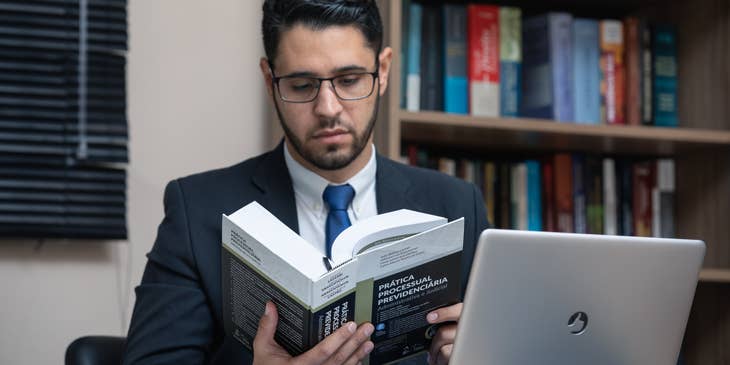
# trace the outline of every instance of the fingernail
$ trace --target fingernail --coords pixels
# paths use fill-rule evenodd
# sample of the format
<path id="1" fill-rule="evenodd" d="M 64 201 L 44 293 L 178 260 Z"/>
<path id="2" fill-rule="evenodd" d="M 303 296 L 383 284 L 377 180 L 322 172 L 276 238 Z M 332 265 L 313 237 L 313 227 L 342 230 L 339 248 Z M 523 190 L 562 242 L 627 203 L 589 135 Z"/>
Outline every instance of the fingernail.
<path id="1" fill-rule="evenodd" d="M 365 343 L 364 348 L 364 352 L 365 354 L 369 354 L 373 349 L 374 348 L 374 344 L 371 342 L 369 341 Z"/>
<path id="2" fill-rule="evenodd" d="M 350 322 L 348 323 L 347 324 L 347 328 L 350 333 L 354 333 L 355 332 L 357 327 L 355 323 L 354 322 Z"/>
<path id="3" fill-rule="evenodd" d="M 365 334 L 366 336 L 370 336 L 373 332 L 374 328 L 372 325 L 368 325 L 365 329 Z"/>
<path id="4" fill-rule="evenodd" d="M 433 312 L 428 314 L 427 319 L 430 322 L 432 322 L 438 319 L 438 314 L 435 312 Z"/>
<path id="5" fill-rule="evenodd" d="M 265 308 L 264 315 L 267 316 L 269 315 L 271 310 L 270 309 L 269 303 L 268 301 L 265 305 Z"/>

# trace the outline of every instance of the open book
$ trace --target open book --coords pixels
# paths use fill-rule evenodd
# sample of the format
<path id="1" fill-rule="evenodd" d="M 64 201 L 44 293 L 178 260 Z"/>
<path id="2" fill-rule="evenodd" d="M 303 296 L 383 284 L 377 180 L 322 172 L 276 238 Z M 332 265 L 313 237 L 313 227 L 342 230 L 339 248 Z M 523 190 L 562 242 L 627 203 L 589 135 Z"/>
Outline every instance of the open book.
<path id="1" fill-rule="evenodd" d="M 445 218 L 408 210 L 389 212 L 359 221 L 341 233 L 333 243 L 331 261 L 260 205 L 254 201 L 230 215 L 222 217 L 222 274 L 224 323 L 227 334 L 237 339 L 250 349 L 266 301 L 273 300 L 279 311 L 279 323 L 275 339 L 294 356 L 306 351 L 348 321 L 370 322 L 376 327 L 372 337 L 375 347 L 366 364 L 385 364 L 427 350 L 435 330 L 427 324 L 425 317 L 429 310 L 459 302 L 461 252 L 463 245 L 463 218 L 448 223 Z"/>

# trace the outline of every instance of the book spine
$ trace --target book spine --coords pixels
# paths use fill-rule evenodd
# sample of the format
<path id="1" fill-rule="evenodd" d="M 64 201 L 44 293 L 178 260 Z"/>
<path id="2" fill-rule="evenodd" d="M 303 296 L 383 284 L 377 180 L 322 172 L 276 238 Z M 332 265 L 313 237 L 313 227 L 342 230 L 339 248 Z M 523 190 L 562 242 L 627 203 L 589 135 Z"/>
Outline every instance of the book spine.
<path id="1" fill-rule="evenodd" d="M 407 109 L 408 91 L 408 59 L 410 31 L 410 18 L 411 0 L 402 0 L 401 7 L 401 43 L 400 64 L 401 86 L 401 92 L 400 109 Z"/>
<path id="2" fill-rule="evenodd" d="M 656 180 L 656 185 L 653 195 L 653 212 L 652 210 L 654 224 L 652 230 L 655 237 L 674 238 L 674 203 L 675 181 L 675 172 L 674 161 L 671 159 L 660 159 L 655 162 Z"/>
<path id="3" fill-rule="evenodd" d="M 560 153 L 555 155 L 554 159 L 555 193 L 557 227 L 557 231 L 562 232 L 574 232 L 574 217 L 573 174 L 572 168 L 573 162 L 570 154 L 564 153 Z"/>
<path id="4" fill-rule="evenodd" d="M 651 27 L 646 21 L 642 21 L 640 29 L 641 37 L 641 121 L 642 125 L 653 125 L 653 68 L 652 33 Z"/>
<path id="5" fill-rule="evenodd" d="M 677 54 L 676 35 L 674 29 L 668 26 L 657 26 L 654 30 L 653 36 L 654 58 L 654 123 L 656 126 L 671 127 L 678 127 L 677 99 Z"/>
<path id="6" fill-rule="evenodd" d="M 550 45 L 553 71 L 553 89 L 554 101 L 553 105 L 555 120 L 562 122 L 570 122 L 574 121 L 573 88 L 572 33 L 572 24 L 573 20 L 572 15 L 565 13 L 555 13 L 549 15 L 549 27 Z"/>
<path id="7" fill-rule="evenodd" d="M 467 38 L 464 29 L 466 22 L 466 7 L 462 5 L 448 4 L 443 6 L 444 26 L 444 40 L 445 60 L 444 64 L 445 68 L 444 73 L 444 110 L 449 113 L 468 114 L 468 90 L 467 67 Z"/>
<path id="8" fill-rule="evenodd" d="M 631 125 L 641 125 L 641 65 L 642 61 L 641 56 L 641 47 L 640 20 L 635 17 L 629 17 L 623 20 L 625 33 L 624 42 L 626 50 L 625 58 L 626 78 L 626 124 Z"/>
<path id="9" fill-rule="evenodd" d="M 603 181 L 602 173 L 603 169 L 600 158 L 589 156 L 585 158 L 584 173 L 584 178 L 586 201 L 587 229 L 586 233 L 595 234 L 604 234 L 603 221 L 603 189 L 602 185 Z"/>
<path id="10" fill-rule="evenodd" d="M 556 209 L 555 197 L 554 172 L 554 163 L 552 159 L 548 158 L 543 160 L 542 167 L 542 172 L 541 176 L 542 180 L 543 213 L 543 226 L 546 231 L 555 232 L 557 231 Z"/>
<path id="11" fill-rule="evenodd" d="M 470 107 L 471 115 L 496 117 L 500 115 L 500 104 L 499 41 L 499 10 L 498 6 L 482 5 L 469 5 L 467 9 L 468 25 L 468 68 Z"/>
<path id="12" fill-rule="evenodd" d="M 423 9 L 423 15 L 421 33 L 421 41 L 422 45 L 421 52 L 421 110 L 443 111 L 443 46 L 443 21 L 441 13 L 441 8 L 436 6 L 426 5 Z"/>
<path id="13" fill-rule="evenodd" d="M 585 180 L 586 175 L 585 172 L 586 168 L 585 164 L 585 160 L 582 155 L 574 154 L 572 160 L 573 191 L 574 225 L 574 233 L 588 233 L 587 222 L 587 196 Z"/>
<path id="14" fill-rule="evenodd" d="M 522 48 L 521 25 L 521 9 L 512 7 L 499 7 L 499 24 L 500 46 L 499 52 L 500 62 L 500 114 L 504 117 L 517 117 L 519 113 L 521 78 Z"/>
<path id="15" fill-rule="evenodd" d="M 499 206 L 497 223 L 498 221 L 498 228 L 508 229 L 512 229 L 512 215 L 511 192 L 511 187 L 514 183 L 511 178 L 511 163 L 503 162 L 499 166 Z"/>
<path id="16" fill-rule="evenodd" d="M 627 160 L 622 160 L 617 165 L 617 172 L 620 177 L 620 217 L 620 234 L 630 236 L 634 235 L 633 224 L 634 224 L 633 211 L 633 171 L 631 162 Z"/>
<path id="17" fill-rule="evenodd" d="M 409 7 L 408 38 L 407 63 L 406 108 L 410 111 L 420 111 L 421 72 L 421 39 L 422 17 L 423 7 L 418 3 L 412 2 Z"/>
<path id="18" fill-rule="evenodd" d="M 611 158 L 603 158 L 603 192 L 604 234 L 613 235 L 617 235 L 618 231 L 617 193 L 615 167 L 615 161 Z"/>
<path id="19" fill-rule="evenodd" d="M 456 164 L 454 159 L 453 158 L 445 157 L 442 157 L 438 158 L 438 170 L 443 173 L 452 176 L 456 176 Z"/>
<path id="20" fill-rule="evenodd" d="M 600 80 L 601 76 L 600 65 L 599 30 L 598 20 L 588 19 L 575 19 L 573 25 L 573 50 L 574 74 L 573 78 L 574 94 L 575 122 L 583 124 L 601 124 L 601 107 Z"/>
<path id="21" fill-rule="evenodd" d="M 487 212 L 487 218 L 490 225 L 494 226 L 496 223 L 496 199 L 497 179 L 496 166 L 494 162 L 490 161 L 484 163 L 484 195 L 483 195 Z"/>
<path id="22" fill-rule="evenodd" d="M 526 162 L 527 176 L 527 207 L 528 211 L 527 216 L 527 229 L 533 231 L 540 231 L 543 229 L 542 214 L 542 198 L 541 183 L 540 162 L 533 160 L 529 160 Z"/>
<path id="23" fill-rule="evenodd" d="M 623 25 L 620 21 L 612 20 L 604 20 L 600 22 L 601 50 L 601 62 L 602 78 L 601 83 L 602 105 L 602 121 L 607 124 L 625 124 L 624 107 L 624 91 L 623 87 L 624 83 L 623 48 Z"/>
<path id="24" fill-rule="evenodd" d="M 520 108 L 520 115 L 524 117 L 550 119 L 554 119 L 553 107 L 554 99 L 552 86 L 553 82 L 552 65 L 548 32 L 548 19 L 546 14 L 525 19 L 522 25 L 523 53 L 522 98 Z"/>
<path id="25" fill-rule="evenodd" d="M 514 163 L 511 170 L 512 178 L 511 196 L 512 208 L 512 229 L 523 230 L 528 230 L 528 211 L 527 207 L 528 203 L 527 176 L 527 168 L 525 162 Z"/>
<path id="26" fill-rule="evenodd" d="M 633 202 L 634 230 L 634 236 L 652 237 L 652 187 L 654 182 L 652 170 L 652 164 L 649 162 L 636 162 L 633 168 Z"/>

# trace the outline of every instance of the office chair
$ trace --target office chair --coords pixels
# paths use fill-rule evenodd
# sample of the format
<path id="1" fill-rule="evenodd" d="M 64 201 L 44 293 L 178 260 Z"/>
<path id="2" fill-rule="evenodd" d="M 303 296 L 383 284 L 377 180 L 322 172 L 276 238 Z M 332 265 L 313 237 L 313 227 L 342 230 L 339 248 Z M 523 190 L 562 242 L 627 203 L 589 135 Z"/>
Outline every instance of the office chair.
<path id="1" fill-rule="evenodd" d="M 126 343 L 126 337 L 102 336 L 85 336 L 75 340 L 68 346 L 65 356 L 65 365 L 117 365 L 121 364 L 122 359 Z"/>

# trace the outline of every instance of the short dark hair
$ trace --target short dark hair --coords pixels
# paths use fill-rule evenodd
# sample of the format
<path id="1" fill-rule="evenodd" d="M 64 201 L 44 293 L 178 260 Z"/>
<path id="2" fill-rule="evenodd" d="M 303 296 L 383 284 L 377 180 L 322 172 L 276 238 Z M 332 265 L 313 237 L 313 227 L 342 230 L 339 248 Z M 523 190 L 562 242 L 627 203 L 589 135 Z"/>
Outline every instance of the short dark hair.
<path id="1" fill-rule="evenodd" d="M 263 7 L 262 31 L 264 46 L 269 63 L 273 65 L 278 50 L 281 34 L 296 25 L 303 25 L 315 30 L 321 30 L 331 26 L 354 26 L 362 32 L 370 48 L 374 50 L 377 56 L 382 46 L 383 38 L 383 26 L 377 5 L 375 0 L 265 0 Z"/>

